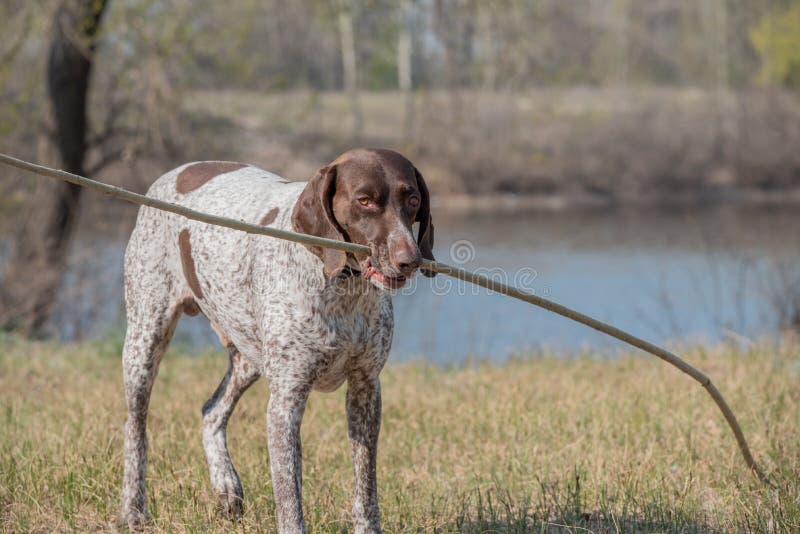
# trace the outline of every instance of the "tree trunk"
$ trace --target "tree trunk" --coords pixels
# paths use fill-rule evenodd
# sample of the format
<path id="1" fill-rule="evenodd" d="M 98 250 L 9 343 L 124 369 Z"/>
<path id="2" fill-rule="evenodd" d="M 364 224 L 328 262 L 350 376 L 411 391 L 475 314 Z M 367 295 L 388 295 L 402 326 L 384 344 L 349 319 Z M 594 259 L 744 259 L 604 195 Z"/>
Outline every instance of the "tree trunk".
<path id="1" fill-rule="evenodd" d="M 397 52 L 398 85 L 400 90 L 404 92 L 410 90 L 412 86 L 412 30 L 411 26 L 412 6 L 411 0 L 401 0 L 399 10 L 399 24 Z"/>
<path id="2" fill-rule="evenodd" d="M 630 17 L 628 0 L 615 0 L 613 7 L 614 20 L 615 24 L 611 26 L 614 30 L 616 43 L 614 58 L 614 82 L 619 85 L 627 86 L 629 81 L 629 77 Z"/>
<path id="3" fill-rule="evenodd" d="M 46 184 L 46 192 L 34 201 L 37 205 L 17 236 L 16 255 L 3 284 L 2 306 L 0 319 L 4 328 L 17 330 L 24 335 L 39 337 L 44 335 L 46 325 L 54 304 L 79 208 L 81 195 L 81 187 L 61 182 Z M 53 22 L 53 35 L 47 65 L 48 94 L 52 105 L 52 114 L 55 125 L 54 140 L 62 168 L 72 173 L 83 174 L 87 145 L 87 99 L 97 35 L 107 0 L 65 0 L 56 11 Z"/>
<path id="4" fill-rule="evenodd" d="M 363 117 L 358 93 L 357 62 L 351 2 L 345 1 L 341 7 L 338 16 L 338 20 L 344 79 L 344 87 L 350 101 L 352 117 L 352 136 L 357 139 L 361 136 L 363 129 Z"/>
<path id="5" fill-rule="evenodd" d="M 405 111 L 404 116 L 403 139 L 406 144 L 410 142 L 413 137 L 415 106 L 413 90 L 412 68 L 413 38 L 412 20 L 414 7 L 413 0 L 401 0 L 399 8 L 399 27 L 397 49 L 398 87 L 403 95 Z"/>
<path id="6" fill-rule="evenodd" d="M 497 74 L 496 70 L 495 37 L 493 27 L 492 12 L 493 6 L 489 4 L 484 3 L 476 5 L 477 13 L 477 32 L 480 45 L 480 51 L 482 58 L 482 85 L 485 90 L 494 91 L 496 87 Z"/>

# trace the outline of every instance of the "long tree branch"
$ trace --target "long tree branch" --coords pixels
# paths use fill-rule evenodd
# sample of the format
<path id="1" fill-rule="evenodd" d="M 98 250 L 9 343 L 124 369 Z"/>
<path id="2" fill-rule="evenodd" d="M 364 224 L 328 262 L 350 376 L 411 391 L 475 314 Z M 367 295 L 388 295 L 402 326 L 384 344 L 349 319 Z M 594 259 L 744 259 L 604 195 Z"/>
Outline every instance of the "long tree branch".
<path id="1" fill-rule="evenodd" d="M 462 280 L 537 306 L 592 328 L 653 355 L 676 367 L 702 385 L 718 406 L 732 431 L 747 465 L 763 483 L 771 485 L 769 479 L 754 459 L 737 419 L 722 395 L 709 377 L 676 355 L 655 345 L 615 327 L 555 302 L 473 272 L 436 261 L 424 260 L 422 266 L 426 269 Z M 187 218 L 248 233 L 268 236 L 304 244 L 324 247 L 349 252 L 370 252 L 370 248 L 362 245 L 323 238 L 270 227 L 251 224 L 233 219 L 203 213 L 175 204 L 142 195 L 63 171 L 52 169 L 0 154 L 0 162 L 18 168 L 100 191 L 108 195 L 146 206 L 181 215 Z"/>

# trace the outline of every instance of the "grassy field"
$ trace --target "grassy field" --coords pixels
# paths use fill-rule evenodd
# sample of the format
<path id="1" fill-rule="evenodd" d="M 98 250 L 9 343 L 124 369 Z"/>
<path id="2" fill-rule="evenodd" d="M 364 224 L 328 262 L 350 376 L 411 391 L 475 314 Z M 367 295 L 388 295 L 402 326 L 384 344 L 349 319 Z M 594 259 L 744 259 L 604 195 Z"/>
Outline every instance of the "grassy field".
<path id="1" fill-rule="evenodd" d="M 725 423 L 702 388 L 674 369 L 652 358 L 623 354 L 611 361 L 592 354 L 563 360 L 543 355 L 512 361 L 502 366 L 481 365 L 445 370 L 420 364 L 389 365 L 383 374 L 384 422 L 379 451 L 379 485 L 385 531 L 540 532 L 749 532 L 797 531 L 800 527 L 800 345 L 787 341 L 779 346 L 761 345 L 747 351 L 719 348 L 690 350 L 685 356 L 711 375 L 737 413 L 755 452 L 778 486 L 765 490 L 746 469 Z M 121 429 L 125 418 L 118 343 L 61 345 L 3 338 L 0 345 L 0 527 L 5 531 L 108 530 L 115 515 L 121 474 Z M 157 531 L 229 531 L 234 526 L 215 515 L 200 439 L 200 407 L 227 367 L 221 352 L 192 357 L 173 349 L 166 355 L 154 393 L 150 422 L 149 497 Z M 311 530 L 319 532 L 348 531 L 351 477 L 342 392 L 312 395 L 303 424 L 305 512 Z M 236 530 L 272 532 L 275 526 L 265 433 L 266 385 L 262 380 L 247 393 L 232 421 L 229 436 L 233 457 L 245 485 L 246 513 Z"/>

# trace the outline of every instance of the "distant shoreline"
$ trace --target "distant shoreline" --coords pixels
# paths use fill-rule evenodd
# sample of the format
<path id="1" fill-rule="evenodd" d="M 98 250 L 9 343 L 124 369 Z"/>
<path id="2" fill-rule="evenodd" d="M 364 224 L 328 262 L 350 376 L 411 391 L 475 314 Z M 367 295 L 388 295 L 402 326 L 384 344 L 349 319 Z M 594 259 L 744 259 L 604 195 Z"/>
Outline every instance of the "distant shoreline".
<path id="1" fill-rule="evenodd" d="M 506 211 L 596 206 L 725 203 L 794 204 L 800 200 L 800 129 L 800 100 L 791 92 L 754 88 L 723 92 L 692 88 L 605 87 L 572 87 L 508 92 L 435 90 L 415 93 L 414 108 L 407 108 L 403 94 L 395 92 L 362 92 L 363 124 L 359 134 L 352 133 L 353 116 L 347 94 L 336 92 L 307 92 L 261 93 L 229 90 L 196 92 L 186 99 L 184 109 L 189 127 L 203 159 L 233 159 L 253 163 L 294 180 L 307 180 L 320 167 L 353 146 L 381 146 L 400 150 L 421 170 L 439 206 L 459 211 Z"/>
<path id="2" fill-rule="evenodd" d="M 431 203 L 434 209 L 451 214 L 464 214 L 473 213 L 488 214 L 497 213 L 508 214 L 544 211 L 561 212 L 586 209 L 654 207 L 697 208 L 717 206 L 761 207 L 778 206 L 800 206 L 800 188 L 769 191 L 752 189 L 694 191 L 670 194 L 660 192 L 650 195 L 629 195 L 619 196 L 587 193 L 519 194 L 496 193 L 478 194 L 446 193 L 432 194 Z M 111 200 L 104 196 L 90 194 L 84 207 L 86 213 L 103 213 L 113 210 L 117 222 L 132 224 L 138 210 L 136 206 L 120 201 Z M 0 227 L 5 227 L 17 217 L 24 203 L 19 203 L 14 206 L 6 206 L 0 217 Z"/>
<path id="3" fill-rule="evenodd" d="M 480 195 L 460 194 L 434 195 L 431 201 L 434 208 L 454 213 L 511 213 L 538 210 L 563 211 L 575 209 L 615 207 L 696 207 L 726 205 L 753 206 L 791 206 L 800 205 L 800 187 L 786 190 L 765 191 L 757 189 L 693 192 L 666 194 L 662 192 L 652 195 L 624 196 L 619 197 L 607 195 L 585 193 L 577 194 L 487 194 Z"/>

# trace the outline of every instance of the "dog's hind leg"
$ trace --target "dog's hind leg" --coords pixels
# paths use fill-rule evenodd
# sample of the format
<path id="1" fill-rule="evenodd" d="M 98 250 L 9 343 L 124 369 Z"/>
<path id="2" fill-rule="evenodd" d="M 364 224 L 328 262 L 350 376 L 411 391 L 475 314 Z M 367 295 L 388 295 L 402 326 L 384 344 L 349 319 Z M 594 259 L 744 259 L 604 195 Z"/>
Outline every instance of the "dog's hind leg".
<path id="1" fill-rule="evenodd" d="M 180 315 L 187 303 L 179 297 L 177 285 L 167 267 L 165 248 L 152 238 L 164 232 L 160 230 L 161 214 L 142 211 L 127 248 L 125 258 L 125 295 L 127 327 L 122 359 L 124 384 L 128 415 L 124 431 L 124 472 L 118 521 L 121 526 L 137 529 L 149 520 L 146 503 L 145 484 L 147 457 L 147 442 L 146 425 L 151 392 L 161 359 L 170 341 Z"/>
<path id="2" fill-rule="evenodd" d="M 126 298 L 129 303 L 127 311 L 128 321 L 123 354 L 123 375 L 128 413 L 124 431 L 124 472 L 119 515 L 119 523 L 136 530 L 149 521 L 146 504 L 145 485 L 147 458 L 147 444 L 146 424 L 152 388 L 161 359 L 170 341 L 182 309 L 180 302 L 172 302 L 165 296 L 162 302 L 156 303 L 142 295 L 142 300 L 130 299 L 131 287 L 126 287 Z"/>
<path id="3" fill-rule="evenodd" d="M 260 376 L 259 371 L 243 357 L 235 347 L 228 346 L 229 366 L 226 374 L 214 393 L 203 406 L 203 445 L 208 463 L 212 487 L 216 495 L 218 506 L 221 512 L 234 518 L 240 517 L 243 510 L 243 490 L 240 478 L 234 467 L 228 451 L 226 436 L 227 423 L 238 401 L 244 393 Z"/>

